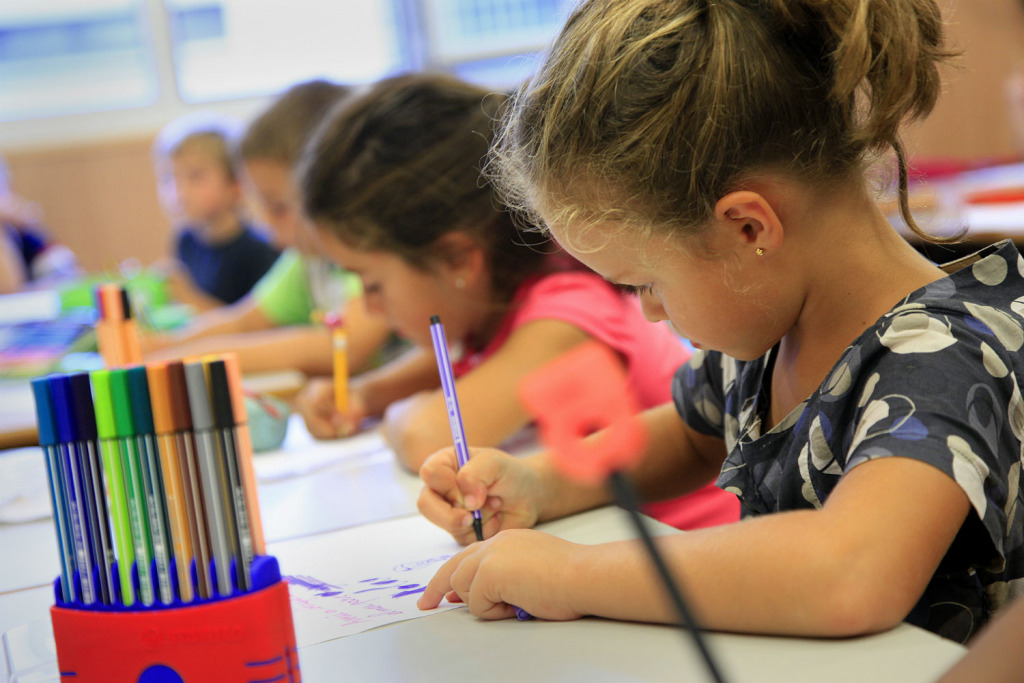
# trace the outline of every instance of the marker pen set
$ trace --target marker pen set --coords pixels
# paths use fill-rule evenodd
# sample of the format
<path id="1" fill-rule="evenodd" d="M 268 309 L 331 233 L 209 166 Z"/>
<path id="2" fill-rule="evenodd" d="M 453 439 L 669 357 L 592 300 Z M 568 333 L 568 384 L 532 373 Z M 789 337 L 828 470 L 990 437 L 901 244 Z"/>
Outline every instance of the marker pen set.
<path id="1" fill-rule="evenodd" d="M 156 659 L 183 675 L 205 648 L 214 646 L 222 662 L 202 669 L 201 681 L 214 670 L 229 677 L 243 670 L 254 676 L 253 662 L 260 662 L 259 675 L 276 672 L 285 680 L 299 680 L 287 586 L 281 579 L 275 558 L 266 556 L 237 358 L 229 355 L 41 377 L 32 381 L 39 427 L 39 439 L 45 455 L 60 561 L 60 575 L 55 582 L 56 606 L 51 609 L 62 677 L 72 671 L 78 680 L 136 680 Z M 248 635 L 231 638 L 232 647 L 176 637 L 154 651 L 151 634 L 170 628 L 207 628 L 213 626 Z M 109 650 L 113 645 L 125 655 L 120 660 L 96 656 L 95 647 Z"/>
<path id="2" fill-rule="evenodd" d="M 241 391 L 227 370 L 233 361 L 217 358 L 184 363 L 180 361 L 33 379 L 42 446 L 46 449 L 62 567 L 60 593 L 63 602 L 94 606 L 101 605 L 142 606 L 182 604 L 228 596 L 251 589 L 250 564 L 263 550 L 254 487 L 246 487 L 242 479 L 252 468 L 241 463 L 252 455 L 239 449 L 238 432 L 245 429 L 245 416 L 235 412 L 244 402 L 231 399 Z"/>
<path id="3" fill-rule="evenodd" d="M 97 286 L 94 290 L 94 300 L 98 315 L 98 319 L 95 326 L 99 351 L 107 368 L 118 367 L 142 363 L 142 356 L 140 342 L 127 291 L 124 287 L 114 283 L 106 283 Z"/>

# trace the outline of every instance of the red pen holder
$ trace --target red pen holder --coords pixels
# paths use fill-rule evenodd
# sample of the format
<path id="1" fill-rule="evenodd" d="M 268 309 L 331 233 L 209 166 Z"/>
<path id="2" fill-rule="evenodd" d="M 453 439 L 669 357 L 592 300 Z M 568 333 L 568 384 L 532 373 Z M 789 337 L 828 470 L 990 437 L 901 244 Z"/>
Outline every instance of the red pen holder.
<path id="1" fill-rule="evenodd" d="M 235 681 L 297 683 L 301 681 L 287 584 L 278 577 L 277 581 L 257 590 L 195 605 L 166 607 L 156 606 L 133 610 L 53 606 L 51 615 L 61 679 L 76 682 L 194 683 Z"/>

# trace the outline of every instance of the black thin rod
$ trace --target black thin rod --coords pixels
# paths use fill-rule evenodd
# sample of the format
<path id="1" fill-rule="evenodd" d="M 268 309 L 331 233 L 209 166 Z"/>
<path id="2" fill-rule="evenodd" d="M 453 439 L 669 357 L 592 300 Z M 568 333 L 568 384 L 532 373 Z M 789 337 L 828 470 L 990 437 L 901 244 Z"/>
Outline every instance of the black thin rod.
<path id="1" fill-rule="evenodd" d="M 658 550 L 642 517 L 638 511 L 638 501 L 632 486 L 620 471 L 614 471 L 609 477 L 609 484 L 619 505 L 627 511 L 662 581 L 668 592 L 680 619 L 679 626 L 688 631 L 701 654 L 715 683 L 724 683 L 724 679 L 712 657 L 705 640 L 702 631 L 688 607 L 681 590 L 671 575 L 663 558 Z"/>

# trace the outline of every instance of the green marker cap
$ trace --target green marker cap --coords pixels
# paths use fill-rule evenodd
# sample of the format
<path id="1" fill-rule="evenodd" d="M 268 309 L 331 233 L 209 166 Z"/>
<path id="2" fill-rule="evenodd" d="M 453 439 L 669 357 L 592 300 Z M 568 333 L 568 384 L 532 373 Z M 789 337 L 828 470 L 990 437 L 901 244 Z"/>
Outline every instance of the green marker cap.
<path id="1" fill-rule="evenodd" d="M 136 432 L 132 409 L 132 404 L 127 371 L 123 369 L 115 369 L 110 371 L 111 392 L 115 427 L 118 437 L 134 437 Z"/>
<path id="2" fill-rule="evenodd" d="M 111 439 L 117 437 L 117 429 L 115 425 L 115 421 L 111 382 L 111 370 L 95 370 L 90 373 L 89 377 L 92 385 L 96 420 L 97 431 L 99 439 Z"/>
<path id="3" fill-rule="evenodd" d="M 136 432 L 140 434 L 152 434 L 155 430 L 146 367 L 142 366 L 136 366 L 125 369 L 132 403 L 131 411 Z"/>

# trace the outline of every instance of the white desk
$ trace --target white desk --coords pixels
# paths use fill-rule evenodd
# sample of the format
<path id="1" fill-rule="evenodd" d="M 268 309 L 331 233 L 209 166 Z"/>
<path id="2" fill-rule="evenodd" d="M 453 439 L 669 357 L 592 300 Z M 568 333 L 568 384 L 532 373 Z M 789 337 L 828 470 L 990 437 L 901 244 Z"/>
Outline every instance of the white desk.
<path id="1" fill-rule="evenodd" d="M 561 623 L 530 621 L 480 622 L 461 608 L 299 649 L 303 680 L 313 683 L 338 680 L 340 662 L 352 680 L 382 681 L 543 680 L 580 681 L 607 680 L 656 681 L 706 681 L 702 665 L 688 640 L 674 628 L 590 619 Z M 331 464 L 330 450 L 344 447 L 339 444 L 312 444 L 300 435 L 287 441 L 285 454 L 257 456 L 257 471 L 270 472 L 278 479 L 260 482 L 261 505 L 271 549 L 285 539 L 415 513 L 416 478 L 397 467 L 387 454 L 368 449 L 369 440 Z M 922 630 L 905 625 L 886 633 L 858 639 L 821 640 L 710 634 L 710 643 L 729 681 L 861 681 L 910 683 L 932 681 L 962 655 L 964 648 Z M 53 596 L 50 583 L 58 570 L 53 535 L 49 521 L 18 525 L 0 525 L 0 554 L 8 571 L 24 564 L 18 581 L 34 587 L 0 588 L 0 632 L 34 620 L 45 626 Z M 630 533 L 619 510 L 605 509 L 553 523 L 551 530 L 572 540 L 591 543 L 625 537 Z M 296 471 L 308 469 L 308 473 L 285 477 L 280 458 L 291 458 Z M 0 652 L 0 682 L 5 681 L 6 667 Z"/>
<path id="2" fill-rule="evenodd" d="M 33 395 L 28 381 L 5 378 L 0 380 L 0 448 L 4 449 L 37 444 L 36 418 Z"/>
<path id="3" fill-rule="evenodd" d="M 703 682 L 711 680 L 690 641 L 676 628 L 590 619 L 568 622 L 478 621 L 465 610 L 454 610 L 427 618 L 398 624 L 299 650 L 304 680 L 313 682 L 337 680 L 337 662 L 344 662 L 350 681 L 407 681 L 449 683 L 456 681 L 550 681 L 590 683 L 601 681 Z M 816 640 L 710 634 L 707 642 L 728 683 L 865 683 L 921 683 L 934 681 L 963 654 L 960 647 L 914 627 L 905 625 L 876 636 L 847 640 Z"/>

